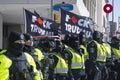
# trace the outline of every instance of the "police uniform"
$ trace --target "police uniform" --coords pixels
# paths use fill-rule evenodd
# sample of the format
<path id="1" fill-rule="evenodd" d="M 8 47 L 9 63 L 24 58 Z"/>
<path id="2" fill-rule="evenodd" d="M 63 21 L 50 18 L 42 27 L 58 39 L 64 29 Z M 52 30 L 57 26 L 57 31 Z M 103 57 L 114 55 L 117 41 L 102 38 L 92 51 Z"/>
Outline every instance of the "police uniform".
<path id="1" fill-rule="evenodd" d="M 44 80 L 48 80 L 49 74 L 49 68 L 51 60 L 49 58 L 49 52 L 51 47 L 52 49 L 52 46 L 50 47 L 51 42 L 54 43 L 54 39 L 48 38 L 44 38 L 46 39 L 40 39 L 38 44 L 37 47 L 37 49 L 38 47 L 40 51 L 41 49 L 42 54 L 43 52 L 44 59 L 42 59 L 43 57 L 41 56 L 42 62 L 41 60 L 43 67 L 42 66 L 42 71 L 44 79 Z M 50 73 L 50 75 L 51 75 L 51 74 Z"/>
<path id="2" fill-rule="evenodd" d="M 68 70 L 68 66 L 64 58 L 63 57 L 62 53 L 63 49 L 62 44 L 60 41 L 55 39 L 54 44 L 55 42 L 54 47 L 53 49 L 52 47 L 52 51 L 51 49 L 49 56 L 50 62 L 49 75 L 49 79 L 52 80 L 56 79 L 57 80 L 67 80 Z"/>
<path id="3" fill-rule="evenodd" d="M 79 37 L 80 47 L 83 54 L 84 52 L 85 60 L 85 61 L 89 59 L 89 57 L 86 47 L 87 43 L 86 34 L 84 32 L 80 32 Z"/>
<path id="4" fill-rule="evenodd" d="M 24 36 L 21 34 L 17 32 L 11 32 L 9 38 L 9 43 L 7 52 L 5 52 L 5 54 L 9 60 L 10 59 L 12 62 L 12 64 L 9 69 L 9 80 L 40 80 L 38 76 L 38 72 L 34 69 L 36 69 L 34 65 L 32 64 L 35 64 L 33 60 L 32 62 L 31 58 L 30 61 L 28 57 L 27 59 L 28 55 L 27 57 L 23 52 L 24 43 L 23 39 L 24 41 Z"/>
<path id="5" fill-rule="evenodd" d="M 75 80 L 79 79 L 84 80 L 85 78 L 85 61 L 84 54 L 80 55 L 79 52 L 77 52 L 71 48 L 70 51 L 72 53 L 72 57 L 71 70 Z"/>
<path id="6" fill-rule="evenodd" d="M 43 75 L 41 71 L 42 66 L 41 61 L 44 57 L 42 54 L 42 53 L 38 48 L 34 48 L 33 45 L 33 37 L 29 34 L 24 34 L 25 38 L 25 42 L 26 42 L 24 49 L 24 52 L 26 52 L 32 56 L 35 62 L 37 70 L 39 71 L 40 76 L 41 80 L 43 80 Z M 29 46 L 29 44 L 30 44 L 30 45 Z"/>
<path id="7" fill-rule="evenodd" d="M 111 44 L 112 56 L 113 60 L 115 64 L 112 68 L 112 70 L 116 71 L 117 73 L 117 79 L 115 80 L 120 80 L 120 73 L 119 69 L 120 65 L 120 40 L 117 36 L 113 36 L 111 40 Z"/>
<path id="8" fill-rule="evenodd" d="M 107 74 L 108 76 L 106 65 L 105 67 L 106 58 L 106 54 L 104 50 L 104 47 L 100 44 L 102 44 L 102 40 L 103 36 L 102 33 L 101 33 L 98 31 L 94 31 L 93 36 L 93 40 L 89 42 L 88 42 L 87 46 L 87 50 L 89 55 L 89 59 L 86 65 L 87 65 L 88 69 L 88 73 L 87 71 L 88 75 L 88 79 L 91 79 L 89 80 L 93 79 L 97 80 L 100 79 L 105 80 L 107 79 L 105 78 L 108 78 Z M 94 65 L 94 67 L 91 66 Z"/>
<path id="9" fill-rule="evenodd" d="M 74 80 L 74 78 L 71 70 L 72 58 L 73 56 L 70 50 L 70 47 L 65 44 L 62 45 L 64 45 L 63 49 L 62 53 L 63 51 L 62 56 L 63 56 L 65 60 L 68 65 L 68 80 Z"/>
<path id="10" fill-rule="evenodd" d="M 84 55 L 81 50 L 80 47 L 79 41 L 79 37 L 75 36 L 71 36 L 70 38 L 69 36 L 69 43 L 68 44 L 70 53 L 72 54 L 71 64 L 71 68 L 72 74 L 75 80 L 81 79 L 79 80 L 84 80 L 86 75 L 85 72 L 85 59 Z"/>
<path id="11" fill-rule="evenodd" d="M 49 54 L 49 58 L 52 60 L 50 64 L 52 65 L 50 66 L 49 70 L 50 68 L 49 72 L 50 70 L 49 75 L 49 79 L 52 80 L 56 79 L 57 80 L 67 80 L 68 69 L 68 65 L 67 64 L 60 54 L 56 52 L 51 53 Z"/>

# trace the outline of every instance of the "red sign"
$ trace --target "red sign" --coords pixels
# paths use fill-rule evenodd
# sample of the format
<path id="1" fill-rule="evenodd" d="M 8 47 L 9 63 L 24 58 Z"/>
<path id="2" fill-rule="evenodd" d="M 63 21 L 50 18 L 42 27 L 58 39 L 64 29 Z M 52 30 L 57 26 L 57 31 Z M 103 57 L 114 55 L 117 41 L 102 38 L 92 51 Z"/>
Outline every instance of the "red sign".
<path id="1" fill-rule="evenodd" d="M 109 13 L 113 11 L 113 6 L 110 4 L 106 4 L 103 8 L 104 12 Z"/>

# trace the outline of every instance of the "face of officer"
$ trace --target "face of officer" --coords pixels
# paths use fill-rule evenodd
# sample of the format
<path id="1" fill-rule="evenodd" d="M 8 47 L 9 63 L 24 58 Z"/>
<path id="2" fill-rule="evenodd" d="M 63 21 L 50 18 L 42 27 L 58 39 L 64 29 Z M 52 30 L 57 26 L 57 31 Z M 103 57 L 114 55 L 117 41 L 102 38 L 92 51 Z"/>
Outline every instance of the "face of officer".
<path id="1" fill-rule="evenodd" d="M 86 37 L 85 33 L 81 32 L 79 36 L 79 38 L 80 44 L 85 45 L 86 45 Z"/>
<path id="2" fill-rule="evenodd" d="M 57 41 L 56 42 L 56 50 L 60 52 L 62 52 L 63 46 L 62 42 L 59 40 Z"/>
<path id="3" fill-rule="evenodd" d="M 46 41 L 43 46 L 45 47 L 43 47 L 45 51 L 47 51 L 52 52 L 56 47 L 55 42 L 52 40 L 48 40 L 50 41 Z"/>
<path id="4" fill-rule="evenodd" d="M 93 39 L 98 42 L 101 43 L 102 43 L 103 35 L 102 33 L 98 31 L 94 31 L 93 35 Z"/>
<path id="5" fill-rule="evenodd" d="M 10 52 L 12 54 L 16 56 L 20 56 L 22 54 L 25 42 L 24 41 L 24 36 L 21 34 L 17 32 L 11 32 L 9 36 L 9 37 L 8 41 L 9 39 L 8 43 L 9 41 L 8 49 Z"/>
<path id="6" fill-rule="evenodd" d="M 67 45 L 69 45 L 69 38 L 70 36 L 69 35 L 65 35 L 64 38 L 64 40 L 62 42 Z"/>
<path id="7" fill-rule="evenodd" d="M 77 37 L 71 37 L 69 40 L 69 46 L 78 51 L 80 51 L 80 47 L 79 38 Z"/>
<path id="8" fill-rule="evenodd" d="M 25 44 L 24 51 L 32 52 L 30 51 L 32 51 L 33 43 L 33 37 L 29 34 L 24 34 L 25 40 Z"/>
<path id="9" fill-rule="evenodd" d="M 112 36 L 111 42 L 114 46 L 119 47 L 120 45 L 120 38 L 119 38 L 115 36 L 113 38 Z"/>
<path id="10" fill-rule="evenodd" d="M 79 52 L 80 50 L 80 48 L 79 41 L 74 41 L 73 44 L 73 48 Z"/>
<path id="11" fill-rule="evenodd" d="M 62 52 L 63 48 L 63 44 L 62 43 L 59 39 L 55 39 L 53 43 L 51 43 L 53 44 L 49 46 L 51 46 L 51 49 L 54 53 L 54 51 L 57 52 Z"/>

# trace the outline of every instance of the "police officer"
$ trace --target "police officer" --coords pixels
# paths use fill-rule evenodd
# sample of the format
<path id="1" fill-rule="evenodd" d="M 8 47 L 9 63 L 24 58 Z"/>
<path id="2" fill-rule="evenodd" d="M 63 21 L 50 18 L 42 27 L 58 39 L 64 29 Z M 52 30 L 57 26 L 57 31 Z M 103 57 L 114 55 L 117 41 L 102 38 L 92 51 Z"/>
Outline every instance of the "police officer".
<path id="1" fill-rule="evenodd" d="M 38 71 L 36 69 L 35 64 L 32 57 L 28 54 L 24 54 L 23 52 L 24 42 L 25 44 L 24 40 L 24 36 L 20 33 L 16 32 L 11 32 L 8 39 L 9 45 L 8 43 L 8 48 L 7 52 L 4 53 L 4 54 L 8 59 L 12 61 L 12 65 L 11 63 L 7 64 L 7 65 L 11 64 L 10 68 L 9 69 L 9 80 L 40 80 L 38 76 Z"/>
<path id="2" fill-rule="evenodd" d="M 52 44 L 51 43 L 52 49 L 49 50 L 51 50 L 49 56 L 51 63 L 50 62 L 50 66 L 49 70 L 50 68 L 49 73 L 49 80 L 55 80 L 53 79 L 58 80 L 67 80 L 68 71 L 68 67 L 67 64 L 61 54 L 62 54 L 62 44 L 60 40 L 56 39 L 55 38 Z"/>
<path id="3" fill-rule="evenodd" d="M 86 46 L 87 46 L 87 41 L 86 34 L 83 32 L 82 31 L 79 35 L 80 46 L 81 50 L 85 57 L 85 64 L 86 68 L 85 66 L 86 76 L 87 79 L 87 73 L 88 69 L 86 65 L 86 63 L 89 58 L 89 57 Z"/>
<path id="4" fill-rule="evenodd" d="M 110 59 L 111 55 L 111 49 L 109 45 L 110 44 L 108 44 L 104 42 L 103 41 L 103 35 L 100 31 L 100 35 L 101 37 L 98 43 L 99 43 L 102 49 L 102 51 L 105 55 L 103 56 L 106 56 L 105 64 L 104 62 L 102 63 L 106 65 L 103 66 L 102 72 L 102 76 L 103 80 L 108 80 L 109 75 L 108 70 L 108 68 L 106 66 L 108 60 Z"/>
<path id="5" fill-rule="evenodd" d="M 30 34 L 26 33 L 25 35 L 24 33 L 25 41 L 24 52 L 26 52 L 30 54 L 33 58 L 36 64 L 36 67 L 39 72 L 40 72 L 40 76 L 41 80 L 43 79 L 43 74 L 42 76 L 41 70 L 42 66 L 41 61 L 44 57 L 42 53 L 38 48 L 34 48 L 33 46 L 34 42 L 33 44 L 33 38 Z"/>
<path id="6" fill-rule="evenodd" d="M 108 80 L 116 80 L 117 76 L 117 72 L 112 69 L 114 68 L 111 68 L 115 65 L 113 60 L 112 56 L 111 52 L 112 54 L 111 49 L 111 47 L 109 42 L 103 42 L 102 45 L 104 49 L 104 50 L 106 53 L 106 66 L 108 70 L 109 76 Z"/>
<path id="7" fill-rule="evenodd" d="M 48 80 L 49 72 L 49 64 L 50 66 L 49 62 L 50 64 L 49 56 L 48 58 L 49 54 L 50 49 L 49 51 L 50 48 L 50 45 L 49 44 L 51 41 L 51 39 L 47 37 L 43 38 L 40 38 L 39 40 L 39 44 L 38 42 L 37 48 L 39 48 L 43 54 L 44 56 L 44 60 L 43 58 L 41 62 L 43 67 L 42 66 L 41 72 L 42 70 L 44 80 Z"/>
<path id="8" fill-rule="evenodd" d="M 114 65 L 114 61 L 112 55 L 111 47 L 109 42 L 103 42 L 103 45 L 106 52 L 106 66 L 108 70 L 109 74 L 109 76 L 108 80 L 116 80 L 117 78 L 117 73 L 113 68 L 115 64 Z"/>
<path id="9" fill-rule="evenodd" d="M 72 58 L 72 56 L 73 58 L 72 53 L 69 46 L 68 47 L 69 43 L 69 40 L 70 36 L 69 35 L 65 35 L 63 39 L 62 38 L 63 48 L 63 52 L 62 50 L 63 54 L 62 54 L 64 58 L 68 65 L 68 80 L 74 80 L 74 77 L 71 70 Z"/>
<path id="10" fill-rule="evenodd" d="M 87 45 L 87 49 L 89 56 L 89 61 L 87 62 L 88 68 L 88 73 L 87 71 L 88 75 L 88 79 L 90 80 L 94 80 L 92 79 L 97 80 L 105 80 L 107 79 L 104 79 L 108 77 L 103 77 L 107 75 L 107 71 L 105 66 L 106 58 L 106 54 L 103 49 L 103 47 L 101 47 L 102 40 L 103 36 L 102 36 L 101 32 L 97 31 L 94 31 L 93 36 L 93 40 L 90 41 Z"/>
<path id="11" fill-rule="evenodd" d="M 72 57 L 71 62 L 72 60 L 71 65 L 71 69 L 74 79 L 75 80 L 85 80 L 85 75 L 86 77 L 85 70 L 85 60 L 84 55 L 81 50 L 80 47 L 79 41 L 79 37 L 77 36 L 71 36 L 69 39 L 69 45 L 67 45 L 71 48 L 69 49 L 72 55 Z"/>
<path id="12" fill-rule="evenodd" d="M 118 77 L 117 75 L 117 80 L 120 80 L 120 73 L 119 69 L 120 65 L 120 38 L 116 37 L 118 36 L 113 36 L 111 40 L 111 44 L 112 52 L 112 57 L 115 64 L 112 68 L 115 72 L 116 70 Z"/>
<path id="13" fill-rule="evenodd" d="M 83 52 L 85 56 L 85 60 L 86 60 L 90 57 L 87 56 L 89 56 L 86 48 L 87 42 L 86 36 L 84 32 L 81 32 L 79 35 L 80 48 L 82 49 L 82 54 Z"/>

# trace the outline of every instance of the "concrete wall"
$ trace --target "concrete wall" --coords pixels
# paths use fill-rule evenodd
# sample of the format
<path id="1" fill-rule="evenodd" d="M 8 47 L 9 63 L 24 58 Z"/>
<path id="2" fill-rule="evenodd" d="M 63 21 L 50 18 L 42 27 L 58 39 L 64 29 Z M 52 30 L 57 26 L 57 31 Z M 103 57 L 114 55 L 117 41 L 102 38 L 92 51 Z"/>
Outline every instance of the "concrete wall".
<path id="1" fill-rule="evenodd" d="M 2 43 L 3 39 L 3 21 L 1 13 L 0 16 L 0 49 L 2 49 L 2 45 L 3 41 Z"/>

